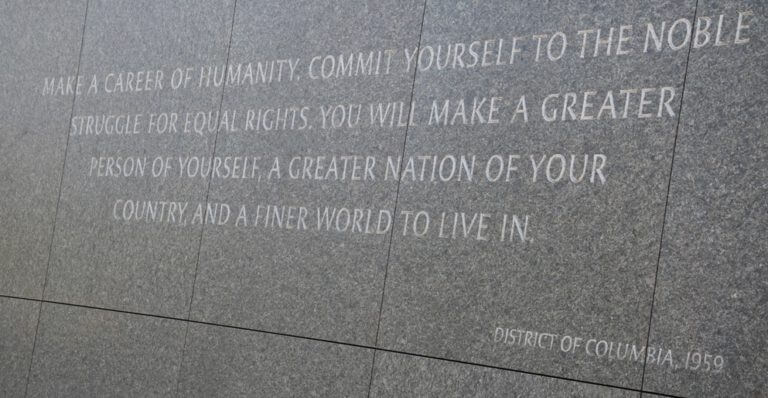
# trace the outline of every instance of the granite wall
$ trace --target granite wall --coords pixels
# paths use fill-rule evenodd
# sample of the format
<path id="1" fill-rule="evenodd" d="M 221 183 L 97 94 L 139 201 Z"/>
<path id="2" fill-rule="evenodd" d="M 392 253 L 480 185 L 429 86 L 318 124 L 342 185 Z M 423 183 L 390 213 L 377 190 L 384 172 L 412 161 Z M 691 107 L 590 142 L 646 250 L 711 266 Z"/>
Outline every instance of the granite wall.
<path id="1" fill-rule="evenodd" d="M 760 0 L 600 1 L 457 1 L 161 0 L 7 0 L 0 3 L 0 371 L 0 396 L 393 396 L 768 396 L 768 4 Z"/>

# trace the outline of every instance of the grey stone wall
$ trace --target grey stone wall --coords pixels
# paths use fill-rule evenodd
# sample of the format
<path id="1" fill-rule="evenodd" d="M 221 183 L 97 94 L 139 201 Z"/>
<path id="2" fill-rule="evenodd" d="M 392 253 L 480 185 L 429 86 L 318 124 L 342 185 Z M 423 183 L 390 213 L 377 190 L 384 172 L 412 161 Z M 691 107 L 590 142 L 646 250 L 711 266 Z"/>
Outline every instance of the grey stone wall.
<path id="1" fill-rule="evenodd" d="M 393 396 L 768 396 L 768 95 L 767 4 L 757 0 L 617 1 L 467 1 L 151 0 L 10 0 L 0 3 L 0 347 L 0 396 Z"/>

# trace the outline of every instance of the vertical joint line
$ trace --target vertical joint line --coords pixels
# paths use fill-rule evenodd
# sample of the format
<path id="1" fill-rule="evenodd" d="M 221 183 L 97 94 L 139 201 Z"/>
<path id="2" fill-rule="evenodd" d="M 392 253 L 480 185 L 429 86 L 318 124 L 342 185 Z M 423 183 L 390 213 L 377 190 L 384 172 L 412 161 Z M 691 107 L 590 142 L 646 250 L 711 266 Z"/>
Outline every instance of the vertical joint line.
<path id="1" fill-rule="evenodd" d="M 70 131 L 71 124 L 74 114 L 74 108 L 76 103 L 77 91 L 73 95 L 70 111 L 70 116 L 65 131 L 66 136 L 64 153 L 58 188 L 58 194 L 53 219 L 53 224 L 51 232 L 43 286 L 41 293 L 41 299 L 39 306 L 37 321 L 30 358 L 25 386 L 24 395 L 26 397 L 28 393 L 28 389 L 31 377 L 31 371 L 36 348 L 37 339 L 41 320 L 43 304 L 42 299 L 44 301 L 52 255 L 52 250 L 59 210 L 63 185 L 63 181 L 66 168 Z M 75 75 L 75 79 L 79 79 L 79 74 L 83 51 L 85 32 L 86 31 L 89 0 L 86 0 L 82 28 L 81 39 Z"/>
<path id="2" fill-rule="evenodd" d="M 381 318 L 385 293 L 388 270 L 393 242 L 395 227 L 397 216 L 397 209 L 399 197 L 399 192 L 402 179 L 398 179 L 397 184 L 395 201 L 393 209 L 393 223 L 390 235 L 390 239 L 387 252 L 385 267 L 385 272 L 380 303 L 379 316 L 375 338 L 374 346 L 377 346 L 379 333 L 381 322 Z M 409 103 L 408 121 L 410 119 L 413 108 L 413 101 L 418 62 L 414 62 L 414 73 L 412 81 L 411 93 Z M 407 142 L 407 137 L 410 126 L 407 123 L 405 130 L 400 160 L 399 169 L 402 170 L 405 154 Z M 425 13 L 427 5 L 427 0 L 425 0 L 423 9 L 419 37 L 416 52 L 418 53 L 420 49 Z"/>
<path id="3" fill-rule="evenodd" d="M 647 349 L 650 343 L 650 337 L 652 326 L 653 315 L 660 264 L 662 253 L 667 214 L 673 174 L 676 149 L 682 116 L 685 89 L 691 52 L 693 45 L 694 38 L 691 37 L 686 57 L 684 73 L 681 91 L 681 97 L 672 150 L 670 169 L 668 176 L 668 180 L 663 214 L 662 223 L 657 260 L 652 292 L 652 300 L 650 309 L 647 333 L 646 342 L 646 352 L 643 361 L 643 368 L 642 372 L 640 390 L 643 391 L 647 365 Z M 698 0 L 696 0 L 694 7 L 693 22 L 696 18 L 698 9 Z"/>
<path id="4" fill-rule="evenodd" d="M 375 372 L 376 355 L 377 351 L 376 349 L 373 350 L 372 361 L 371 370 L 370 374 L 369 385 L 367 394 L 367 398 L 370 398 L 371 391 L 372 387 L 372 383 Z"/>
<path id="5" fill-rule="evenodd" d="M 388 275 L 388 271 L 396 226 L 397 212 L 401 179 L 398 178 L 396 189 L 395 202 L 393 208 L 393 220 L 387 252 L 385 264 L 385 271 L 381 295 L 377 325 L 374 343 L 374 352 L 372 362 L 370 380 L 369 379 L 368 397 L 370 397 L 373 379 L 375 375 L 375 361 L 378 343 L 381 321 L 386 290 L 386 284 Z M 410 97 L 409 101 L 408 122 L 410 120 L 414 105 L 413 101 L 415 89 L 415 84 L 418 72 L 418 62 L 414 62 L 414 69 Z M 417 55 L 420 49 L 427 6 L 427 0 L 424 0 L 416 50 Z M 399 170 L 402 170 L 407 143 L 407 139 L 410 123 L 406 124 L 400 158 Z"/>
<path id="6" fill-rule="evenodd" d="M 203 221 L 201 228 L 198 245 L 197 255 L 193 277 L 192 290 L 189 302 L 185 325 L 184 341 L 178 363 L 176 388 L 174 396 L 179 396 L 180 392 L 181 372 L 188 342 L 188 336 L 190 325 L 191 310 L 194 298 L 195 289 L 197 274 L 199 269 L 200 255 L 205 226 L 205 220 L 207 217 L 207 205 L 209 197 L 213 172 L 207 179 L 207 184 L 204 203 L 206 211 L 203 216 Z M 225 78 L 222 86 L 218 110 L 217 123 L 217 127 L 213 142 L 212 157 L 215 156 L 217 140 L 219 131 L 218 123 L 220 119 L 224 96 L 226 89 L 226 80 L 229 62 L 235 19 L 237 0 L 234 0 L 230 28 L 227 50 L 225 61 Z"/>
<path id="7" fill-rule="evenodd" d="M 232 17 L 230 27 L 229 38 L 227 48 L 227 52 L 225 60 L 225 78 L 222 86 L 218 110 L 216 134 L 214 136 L 213 148 L 212 153 L 212 157 L 215 157 L 218 136 L 220 128 L 219 127 L 220 118 L 223 105 L 223 101 L 226 88 L 227 68 L 229 64 L 229 59 L 235 19 L 235 15 L 237 0 L 234 0 L 233 5 Z M 203 221 L 201 228 L 194 273 L 193 278 L 192 290 L 189 303 L 188 310 L 187 319 L 190 319 L 192 305 L 194 297 L 196 280 L 200 261 L 200 256 L 205 226 L 205 220 L 207 217 L 207 208 L 212 180 L 213 173 L 210 173 L 207 179 L 207 186 L 204 200 L 205 210 Z"/>

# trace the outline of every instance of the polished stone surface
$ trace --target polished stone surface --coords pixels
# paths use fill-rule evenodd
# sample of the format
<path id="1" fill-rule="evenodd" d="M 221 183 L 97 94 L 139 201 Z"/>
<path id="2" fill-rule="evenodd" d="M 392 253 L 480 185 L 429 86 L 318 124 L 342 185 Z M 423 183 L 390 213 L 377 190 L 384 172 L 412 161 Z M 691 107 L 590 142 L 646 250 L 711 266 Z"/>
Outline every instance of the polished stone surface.
<path id="1" fill-rule="evenodd" d="M 0 297 L 0 396 L 7 397 L 23 396 L 33 349 L 34 339 L 40 302 Z"/>
<path id="2" fill-rule="evenodd" d="M 367 393 L 370 379 L 373 351 L 359 348 L 250 331 L 232 329 L 209 325 L 191 324 L 181 372 L 179 392 L 180 396 L 210 397 L 215 396 L 227 397 L 236 396 L 289 397 L 363 397 Z"/>
<path id="3" fill-rule="evenodd" d="M 44 94 L 46 81 L 65 82 L 76 73 L 84 20 L 85 0 L 49 1 L 14 0 L 0 2 L 0 86 L 3 90 L 0 99 L 0 206 L 0 294 L 37 298 L 42 296 L 66 144 L 67 132 L 74 94 L 62 90 L 54 95 Z"/>
<path id="4" fill-rule="evenodd" d="M 0 396 L 274 396 L 633 396 L 764 396 L 768 390 L 768 282 L 766 233 L 768 222 L 768 79 L 767 4 L 754 0 L 567 1 L 384 0 L 380 1 L 240 0 L 70 0 L 51 2 L 11 0 L 0 2 L 0 312 Z M 81 74 L 81 88 L 67 88 Z"/>
<path id="5" fill-rule="evenodd" d="M 725 14 L 722 42 L 727 44 L 719 47 L 693 49 L 690 56 L 680 130 L 677 142 L 649 345 L 671 350 L 671 361 L 648 361 L 644 388 L 651 391 L 684 396 L 764 396 L 768 391 L 768 251 L 768 135 L 768 102 L 765 95 L 768 84 L 768 44 L 765 20 L 768 10 L 765 2 L 700 0 L 697 15 L 710 17 L 716 23 Z M 739 39 L 749 41 L 734 45 L 739 13 L 743 13 Z"/>
<path id="6" fill-rule="evenodd" d="M 183 322 L 157 318 L 70 306 L 44 303 L 42 311 L 27 395 L 33 397 L 74 397 L 97 396 L 131 397 L 169 396 L 175 391 L 186 326 Z"/>
<path id="7" fill-rule="evenodd" d="M 374 375 L 370 397 L 615 397 L 640 397 L 637 392 L 565 380 L 481 367 L 439 360 L 385 352 L 377 352 Z"/>
<path id="8" fill-rule="evenodd" d="M 422 5 L 420 1 L 337 2 L 291 1 L 278 0 L 263 2 L 238 2 L 229 64 L 243 67 L 238 82 L 227 87 L 222 109 L 238 113 L 237 131 L 230 129 L 219 133 L 215 156 L 257 158 L 258 172 L 246 165 L 248 179 L 214 178 L 211 184 L 210 202 L 229 204 L 232 212 L 228 224 L 205 226 L 191 319 L 368 345 L 374 344 L 390 236 L 382 217 L 382 233 L 375 233 L 380 210 L 393 211 L 397 182 L 383 177 L 386 156 L 400 156 L 406 128 L 371 125 L 369 103 L 404 102 L 406 119 L 414 72 L 407 69 L 402 48 L 417 46 Z M 346 215 L 355 215 L 355 209 L 371 210 L 371 223 L 362 234 L 351 226 L 344 232 L 335 231 L 336 217 L 331 222 L 331 230 L 317 225 L 327 206 L 330 214 L 342 214 L 339 226 L 346 226 Z M 269 65 L 289 59 L 278 82 L 276 71 L 271 82 L 245 80 L 245 65 Z M 322 171 L 312 167 L 312 175 L 326 176 L 333 156 L 338 160 L 337 178 L 321 179 L 290 178 L 310 158 L 316 166 L 318 157 L 324 157 Z M 342 109 L 349 111 L 349 104 L 360 104 L 360 123 L 333 127 L 332 120 L 340 121 Z M 363 179 L 367 157 L 376 158 L 375 180 Z M 295 109 L 275 127 L 277 110 Z M 267 210 L 275 210 L 275 205 L 282 216 L 282 229 Z M 357 163 L 351 158 L 345 175 L 342 156 L 360 156 Z M 336 69 L 351 58 L 355 69 Z M 277 157 L 281 178 L 271 169 Z M 245 122 L 249 111 L 253 113 L 251 128 Z M 248 216 L 238 221 L 242 205 Z M 328 110 L 334 109 L 342 103 L 334 118 Z M 302 228 L 300 212 L 306 217 Z M 400 51 L 390 57 L 388 51 Z"/>
<path id="9" fill-rule="evenodd" d="M 216 132 L 200 134 L 182 132 L 187 113 L 217 111 L 221 100 L 222 87 L 197 87 L 200 65 L 225 64 L 231 23 L 233 2 L 203 1 L 188 5 L 171 1 L 93 1 L 89 5 L 80 71 L 88 82 L 76 100 L 57 225 L 45 299 L 176 317 L 187 317 L 202 226 L 193 222 L 194 208 L 206 198 L 207 178 L 178 178 L 180 156 L 211 157 Z M 134 116 L 126 134 L 87 134 L 88 116 L 142 114 L 137 134 L 133 134 Z M 98 176 L 99 172 L 118 169 L 107 167 L 109 159 L 134 159 L 132 165 L 146 160 L 143 175 L 137 168 L 123 167 L 134 174 L 128 177 Z M 172 89 L 173 70 L 183 66 L 199 71 L 187 88 Z M 178 113 L 177 132 L 158 133 L 160 117 L 152 124 L 151 115 L 165 113 Z M 150 201 L 156 208 L 153 221 L 123 219 L 131 214 L 124 201 L 139 204 L 134 214 L 143 214 L 143 203 Z M 168 171 L 157 162 L 158 177 L 152 177 L 156 158 L 170 159 Z M 96 74 L 98 93 L 88 93 L 91 79 Z M 162 82 L 162 90 L 150 82 L 148 75 Z M 137 84 L 139 71 L 146 71 L 141 84 Z M 128 72 L 135 73 L 132 86 L 128 82 Z M 177 202 L 176 211 L 163 202 Z M 162 71 L 164 79 L 157 79 L 157 70 Z M 179 213 L 180 206 L 187 206 L 184 214 Z"/>
<path id="10" fill-rule="evenodd" d="M 387 281 L 379 342 L 380 347 L 639 389 L 643 364 L 642 355 L 626 355 L 630 345 L 645 346 L 667 186 L 687 50 L 643 51 L 646 24 L 693 16 L 695 1 L 642 3 L 621 1 L 519 2 L 494 1 L 481 3 L 429 1 L 427 5 L 421 44 L 426 53 L 417 73 L 414 97 L 419 125 L 409 129 L 405 157 L 413 157 L 416 170 L 401 181 L 397 212 L 414 212 L 410 219 L 397 218 Z M 477 61 L 465 53 L 463 65 L 452 57 L 443 70 L 445 54 L 430 64 L 429 55 L 454 43 L 466 43 L 466 51 L 475 50 Z M 612 47 L 601 44 L 594 58 L 595 31 L 584 41 L 578 31 L 602 28 L 601 39 L 609 37 L 609 28 L 614 27 Z M 432 166 L 427 162 L 425 182 L 421 180 L 421 156 L 437 156 L 437 177 L 432 181 Z M 608 343 L 622 344 L 624 360 L 609 360 Z M 420 237 L 426 218 L 415 219 L 420 210 L 431 216 L 430 228 Z M 621 46 L 619 26 L 632 23 Z M 603 340 L 606 352 L 598 358 L 594 347 Z M 570 44 L 559 60 L 563 36 Z M 454 157 L 459 165 L 463 154 L 467 166 L 452 168 Z M 537 47 L 536 34 L 547 35 Z M 474 158 L 474 172 L 464 172 Z M 526 122 L 520 97 L 525 95 Z M 620 90 L 637 90 L 629 98 Z M 513 47 L 520 50 L 509 64 Z M 511 155 L 513 170 L 506 179 Z M 446 99 L 448 111 L 440 117 Z M 641 108 L 640 93 L 647 93 Z"/>

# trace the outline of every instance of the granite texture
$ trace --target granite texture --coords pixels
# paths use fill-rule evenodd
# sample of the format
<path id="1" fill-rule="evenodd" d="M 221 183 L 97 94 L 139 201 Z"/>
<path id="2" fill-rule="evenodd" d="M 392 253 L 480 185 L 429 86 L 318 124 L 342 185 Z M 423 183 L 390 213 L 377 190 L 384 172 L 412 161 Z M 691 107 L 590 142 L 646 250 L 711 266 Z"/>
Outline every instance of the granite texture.
<path id="1" fill-rule="evenodd" d="M 758 0 L 550 1 L 401 0 L 320 2 L 307 0 L 64 0 L 55 2 L 9 0 L 0 2 L 0 312 L 0 396 L 576 396 L 766 396 L 768 392 L 768 247 L 765 243 L 768 221 L 768 78 L 767 3 Z M 153 204 L 162 215 L 151 220 L 123 219 L 126 203 Z M 129 158 L 146 164 L 139 176 L 99 176 Z M 139 132 L 84 134 L 108 116 Z M 74 73 L 82 76 L 77 95 L 67 89 Z M 511 217 L 528 222 L 523 240 Z M 440 179 L 450 162 L 458 162 L 450 178 Z M 323 210 L 340 216 L 322 226 Z M 190 156 L 210 170 L 196 174 Z M 161 115 L 178 119 L 165 132 Z M 157 158 L 168 172 L 155 175 Z M 204 132 L 184 132 L 202 123 Z M 665 30 L 658 40 L 647 32 Z"/>
<path id="2" fill-rule="evenodd" d="M 384 54 L 376 76 L 374 66 L 380 52 L 417 46 L 422 1 L 319 2 L 282 1 L 238 2 L 229 63 L 236 66 L 292 59 L 295 73 L 291 74 L 287 65 L 280 81 L 234 84 L 227 87 L 222 108 L 239 113 L 238 131 L 220 131 L 215 156 L 258 158 L 259 171 L 244 179 L 214 178 L 211 183 L 210 202 L 229 204 L 233 213 L 226 225 L 205 225 L 191 319 L 361 344 L 374 345 L 390 233 L 339 232 L 318 227 L 318 214 L 326 209 L 370 209 L 374 223 L 382 210 L 393 211 L 397 181 L 375 174 L 376 179 L 353 180 L 352 160 L 343 179 L 341 156 L 375 157 L 379 170 L 383 170 L 386 156 L 400 156 L 406 128 L 371 125 L 368 104 L 383 102 L 404 102 L 406 116 L 414 72 L 406 68 L 404 56 L 391 56 L 388 73 Z M 303 110 L 306 121 L 290 116 L 277 128 L 255 130 L 259 119 L 254 118 L 253 129 L 245 129 L 246 113 L 291 108 Z M 332 156 L 339 157 L 338 179 L 292 179 L 289 174 L 308 158 L 325 157 L 324 169 L 317 175 L 324 176 Z M 323 111 L 339 104 L 361 104 L 360 124 L 331 128 L 330 115 L 323 128 Z M 267 205 L 283 209 L 294 205 L 292 227 L 264 226 Z M 355 67 L 337 77 L 331 66 L 341 53 L 345 63 L 352 54 Z M 363 52 L 366 58 L 373 52 L 371 75 L 358 72 L 357 54 Z M 297 228 L 299 207 L 306 208 L 306 228 Z M 271 172 L 275 157 L 280 162 L 281 178 Z M 245 206 L 248 222 L 237 222 L 241 206 Z M 322 61 L 331 77 L 312 79 L 322 75 Z M 297 156 L 301 158 L 292 170 L 290 161 Z M 258 210 L 261 223 L 254 226 Z M 265 120 L 272 124 L 274 113 Z M 364 174 L 358 168 L 355 179 Z"/>
<path id="3" fill-rule="evenodd" d="M 213 151 L 215 132 L 200 134 L 182 132 L 187 112 L 217 112 L 221 99 L 222 87 L 197 87 L 199 66 L 225 64 L 233 7 L 233 1 L 199 1 L 189 4 L 166 1 L 92 1 L 89 5 L 80 72 L 86 79 L 82 94 L 76 98 L 74 118 L 107 115 L 143 115 L 138 134 L 79 134 L 82 130 L 74 121 L 71 131 L 48 283 L 45 299 L 168 316 L 187 317 L 202 225 L 193 223 L 193 214 L 197 205 L 206 200 L 207 178 L 179 178 L 179 157 L 194 156 L 209 158 Z M 160 208 L 162 202 L 187 203 L 186 213 L 164 211 L 162 219 L 158 209 L 153 222 L 122 219 L 124 203 L 117 200 L 132 200 L 139 204 L 150 201 Z M 92 168 L 92 159 L 111 158 L 147 160 L 143 177 L 137 169 L 131 177 L 98 176 L 99 168 Z M 156 78 L 158 69 L 164 72 L 163 88 L 145 91 L 147 78 L 142 78 L 141 91 L 107 93 L 106 89 L 117 89 L 118 74 L 122 73 L 123 90 L 129 89 L 128 72 L 150 71 L 149 75 Z M 177 132 L 148 132 L 150 114 L 178 113 Z M 173 69 L 186 66 L 197 72 L 187 88 L 170 89 Z M 152 165 L 157 157 L 170 160 L 168 173 L 152 178 Z M 99 93 L 86 92 L 95 74 L 101 87 Z M 113 219 L 116 205 L 118 220 Z"/>
<path id="4" fill-rule="evenodd" d="M 44 303 L 42 311 L 28 389 L 28 397 L 78 397 L 93 396 L 132 397 L 169 396 L 175 389 L 184 340 L 185 326 L 183 322 L 144 316 L 55 304 Z"/>
<path id="5" fill-rule="evenodd" d="M 7 397 L 18 397 L 23 396 L 31 359 L 40 302 L 0 297 L 0 396 Z"/>
<path id="6" fill-rule="evenodd" d="M 426 358 L 385 352 L 378 352 L 376 356 L 374 375 L 370 397 L 615 397 L 629 397 L 640 398 L 638 392 L 545 377 Z"/>
<path id="7" fill-rule="evenodd" d="M 431 228 L 425 236 L 416 236 L 403 217 L 397 218 L 378 343 L 380 347 L 639 389 L 643 365 L 642 354 L 631 360 L 627 348 L 645 346 L 666 193 L 686 59 L 687 49 L 643 52 L 646 24 L 694 16 L 694 1 L 638 3 L 621 1 L 519 2 L 427 2 L 421 47 L 436 46 L 476 41 L 477 67 L 454 69 L 452 60 L 443 71 L 425 61 L 417 74 L 414 97 L 419 125 L 409 129 L 405 157 L 434 156 L 477 157 L 473 180 L 421 181 L 410 176 L 401 182 L 397 210 L 431 213 Z M 612 53 L 616 51 L 620 25 L 634 25 L 621 55 L 593 55 L 594 32 L 581 59 L 579 30 L 603 28 L 603 37 L 614 26 Z M 638 98 L 631 99 L 625 119 L 621 89 L 657 88 L 653 103 L 659 102 L 660 87 L 672 87 L 677 95 L 667 97 L 669 108 L 654 109 L 648 118 L 639 118 Z M 510 154 L 519 156 L 507 182 L 505 162 L 499 182 L 488 182 L 484 173 L 493 154 L 508 162 Z M 547 59 L 548 40 L 561 30 L 572 45 L 557 62 Z M 430 124 L 431 103 L 450 100 L 448 122 Z M 613 92 L 616 118 L 608 112 L 596 118 L 608 90 Z M 512 215 L 529 220 L 524 243 L 512 225 Z M 554 159 L 551 177 L 556 180 L 560 170 L 558 158 L 566 161 L 562 180 L 550 183 L 545 172 L 549 159 Z M 547 122 L 542 114 L 542 105 L 549 94 L 560 94 L 546 108 L 547 117 L 557 110 L 558 120 Z M 575 119 L 562 108 L 568 92 L 576 93 Z M 584 92 L 595 91 L 593 104 L 581 120 Z M 498 123 L 488 123 L 491 97 L 496 97 Z M 455 238 L 450 238 L 454 212 L 464 212 L 466 225 L 459 215 Z M 608 345 L 623 349 L 624 359 L 609 359 Z M 586 154 L 588 167 L 581 182 L 573 182 L 568 168 L 574 155 L 573 180 L 579 181 Z M 536 62 L 536 34 L 548 34 L 542 43 L 540 60 Z M 472 110 L 474 99 L 487 98 L 478 116 Z M 515 113 L 524 94 L 529 117 Z M 512 64 L 508 64 L 515 36 L 520 50 Z M 501 65 L 495 65 L 500 38 L 505 41 Z M 598 341 L 604 341 L 606 356 L 593 356 Z M 506 240 L 501 241 L 503 213 L 508 215 Z M 480 212 L 486 214 L 486 227 L 478 236 Z M 597 155 L 604 155 L 603 179 L 593 171 L 602 164 Z M 443 234 L 449 238 L 439 238 L 442 212 L 447 212 Z M 534 181 L 534 162 L 546 160 Z M 457 110 L 461 101 L 465 102 L 466 123 Z M 479 66 L 487 45 L 489 66 Z M 557 38 L 551 48 L 556 59 L 560 42 Z"/>
<path id="8" fill-rule="evenodd" d="M 768 8 L 763 1 L 721 1 L 699 0 L 697 15 L 708 16 L 716 22 L 722 13 L 726 16 L 722 41 L 729 44 L 713 48 L 693 49 L 690 57 L 680 130 L 676 149 L 649 345 L 672 350 L 672 362 L 648 361 L 644 388 L 651 391 L 686 396 L 764 396 L 768 393 L 768 247 L 768 102 L 765 95 L 768 85 L 768 45 L 766 23 Z M 734 45 L 734 29 L 740 12 L 752 12 L 752 16 L 744 16 L 740 38 L 749 42 Z M 690 351 L 691 356 L 686 369 L 686 359 Z"/>
<path id="9" fill-rule="evenodd" d="M 178 396 L 221 397 L 244 396 L 275 397 L 364 397 L 368 390 L 371 372 L 373 350 L 302 339 L 193 323 L 190 327 L 180 378 Z"/>
<path id="10" fill-rule="evenodd" d="M 66 143 L 66 132 L 72 108 L 73 94 L 63 94 L 54 96 L 42 95 L 46 79 L 73 76 L 76 72 L 85 12 L 85 0 L 55 2 L 14 0 L 0 2 L 0 86 L 2 90 L 0 103 L 0 204 L 0 294 L 40 299 L 43 288 Z"/>

